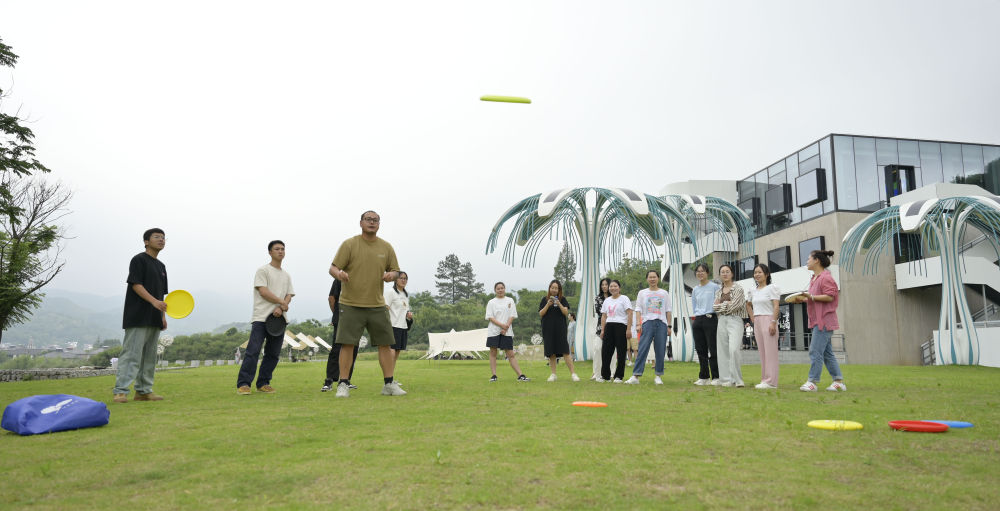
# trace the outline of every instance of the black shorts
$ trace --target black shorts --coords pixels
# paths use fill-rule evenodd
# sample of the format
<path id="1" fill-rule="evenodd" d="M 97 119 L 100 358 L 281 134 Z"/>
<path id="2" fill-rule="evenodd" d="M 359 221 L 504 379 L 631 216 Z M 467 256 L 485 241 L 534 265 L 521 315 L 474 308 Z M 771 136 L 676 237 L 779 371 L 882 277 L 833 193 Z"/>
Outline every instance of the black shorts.
<path id="1" fill-rule="evenodd" d="M 399 351 L 403 351 L 407 349 L 408 333 L 408 329 L 405 329 L 393 327 L 393 334 L 395 342 L 391 347 L 391 349 Z"/>
<path id="2" fill-rule="evenodd" d="M 488 337 L 486 341 L 486 346 L 489 348 L 497 348 L 503 350 L 513 350 L 513 338 L 510 336 L 498 335 L 496 336 Z"/>

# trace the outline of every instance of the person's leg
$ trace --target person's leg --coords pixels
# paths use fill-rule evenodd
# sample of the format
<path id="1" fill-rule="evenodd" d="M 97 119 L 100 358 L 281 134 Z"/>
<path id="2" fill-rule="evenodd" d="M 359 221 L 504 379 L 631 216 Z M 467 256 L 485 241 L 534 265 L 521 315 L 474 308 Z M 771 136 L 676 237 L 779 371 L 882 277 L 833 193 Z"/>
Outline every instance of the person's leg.
<path id="1" fill-rule="evenodd" d="M 744 385 L 741 368 L 741 339 L 745 333 L 743 319 L 738 317 L 733 317 L 730 326 L 731 330 L 729 334 L 730 340 L 729 345 L 729 350 L 730 372 L 734 385 Z"/>
<path id="2" fill-rule="evenodd" d="M 658 321 L 653 321 L 655 324 L 652 334 L 652 340 L 654 351 L 654 357 L 655 361 L 654 370 L 655 375 L 660 376 L 664 375 L 664 359 L 666 348 L 667 331 L 668 327 L 665 323 Z"/>
<path id="3" fill-rule="evenodd" d="M 336 342 L 341 345 L 338 360 L 340 381 L 348 381 L 352 377 L 354 361 L 356 359 L 358 344 L 365 327 L 364 309 L 345 305 L 341 305 L 340 319 L 338 324 Z"/>
<path id="4" fill-rule="evenodd" d="M 767 315 L 758 315 L 753 317 L 753 323 L 754 335 L 758 349 L 758 353 L 760 358 L 762 378 L 761 376 L 761 382 L 769 382 L 770 375 L 768 373 L 768 368 L 766 363 L 767 351 L 767 346 L 764 337 L 767 333 L 770 323 L 771 316 Z"/>
<path id="5" fill-rule="evenodd" d="M 349 379 L 353 378 L 353 372 L 355 369 L 356 364 L 356 360 L 358 356 L 358 352 L 359 350 L 355 348 L 352 351 L 350 366 L 350 369 L 348 375 Z"/>
<path id="6" fill-rule="evenodd" d="M 568 369 L 570 370 L 571 374 L 575 374 L 575 367 L 572 354 L 568 352 L 563 354 L 563 358 L 565 362 Z"/>
<path id="7" fill-rule="evenodd" d="M 730 351 L 729 342 L 741 342 L 740 337 L 730 340 L 730 323 L 736 322 L 740 319 L 730 316 L 719 316 L 717 332 L 717 346 L 718 364 L 720 379 L 721 383 L 731 383 L 735 380 L 731 370 Z"/>
<path id="8" fill-rule="evenodd" d="M 251 329 L 248 343 L 238 376 L 237 383 L 237 387 L 249 386 L 253 383 L 257 370 L 257 365 L 260 354 L 265 338 L 266 332 L 264 322 L 252 322 Z"/>
<path id="9" fill-rule="evenodd" d="M 618 379 L 624 379 L 625 367 L 626 367 L 625 363 L 627 359 L 626 350 L 627 352 L 627 340 L 625 336 L 625 328 L 621 328 L 619 333 L 616 337 L 614 342 L 617 361 L 616 362 L 616 368 L 614 377 Z"/>
<path id="10" fill-rule="evenodd" d="M 343 344 L 341 347 L 338 363 L 339 367 L 339 373 L 342 380 L 344 375 L 350 375 L 353 371 L 353 358 L 357 350 L 356 346 L 349 344 Z M 346 379 L 349 380 L 350 376 Z"/>
<path id="11" fill-rule="evenodd" d="M 139 361 L 134 388 L 137 394 L 148 394 L 152 392 L 153 383 L 155 372 L 157 342 L 159 338 L 160 329 L 153 327 L 143 328 L 142 351 Z"/>
<path id="12" fill-rule="evenodd" d="M 842 382 L 843 378 L 838 362 L 832 348 L 832 331 L 824 330 L 824 333 L 826 337 L 826 345 L 823 352 L 824 361 L 828 371 L 835 382 Z"/>
<path id="13" fill-rule="evenodd" d="M 758 341 L 758 349 L 762 350 L 762 353 L 766 351 L 766 357 L 762 357 L 762 370 L 766 369 L 766 373 L 768 377 L 764 382 L 774 386 L 778 386 L 779 376 L 778 332 L 776 327 L 775 334 L 770 334 L 769 329 L 771 324 L 769 319 L 765 331 L 766 335 L 762 342 Z M 766 349 L 762 347 L 766 344 Z"/>
<path id="14" fill-rule="evenodd" d="M 601 359 L 601 378 L 605 380 L 611 380 L 611 372 L 610 365 L 613 352 L 615 348 L 613 339 L 610 330 L 613 329 L 611 324 L 607 324 L 606 328 L 610 329 L 605 332 L 606 339 L 602 340 Z"/>
<path id="15" fill-rule="evenodd" d="M 339 380 L 339 356 L 342 345 L 334 343 L 329 353 L 326 368 L 326 378 L 324 384 L 327 385 L 331 385 Z"/>
<path id="16" fill-rule="evenodd" d="M 515 352 L 511 349 L 506 349 L 505 353 L 512 368 L 519 377 L 522 373 L 519 366 L 517 361 Z M 493 352 L 494 359 L 493 370 L 495 375 L 495 349 Z"/>
<path id="17" fill-rule="evenodd" d="M 385 378 L 391 378 L 393 375 L 394 367 L 393 350 L 387 345 L 378 345 L 378 356 L 384 379 Z"/>
<path id="18" fill-rule="evenodd" d="M 135 327 L 125 329 L 122 345 L 122 351 L 118 358 L 116 382 L 113 391 L 114 394 L 127 394 L 131 385 L 135 379 L 139 369 L 139 362 L 141 358 L 144 339 L 142 328 Z"/>
<path id="19" fill-rule="evenodd" d="M 491 373 L 492 375 L 496 375 L 497 371 L 496 369 L 497 365 L 497 348 L 492 347 L 488 349 L 490 349 L 489 358 Z"/>
<path id="20" fill-rule="evenodd" d="M 719 368 L 717 342 L 718 316 L 713 316 L 712 320 L 706 320 L 705 327 L 707 346 L 711 378 L 716 380 L 720 377 Z"/>
<path id="21" fill-rule="evenodd" d="M 648 353 L 652 343 L 654 326 L 649 322 L 644 322 L 639 342 L 636 358 L 633 367 L 633 372 L 632 376 L 638 378 L 643 375 L 646 361 L 648 357 Z"/>
<path id="22" fill-rule="evenodd" d="M 549 362 L 549 366 L 552 375 L 556 375 L 556 366 L 557 362 L 556 357 L 555 355 L 550 355 L 548 358 Z"/>
<path id="23" fill-rule="evenodd" d="M 256 383 L 258 389 L 266 385 L 270 384 L 274 371 L 279 361 L 283 340 L 283 335 L 273 336 L 265 333 L 265 342 L 263 350 L 264 354 L 260 366 Z"/>
<path id="24" fill-rule="evenodd" d="M 699 374 L 698 379 L 703 380 L 708 380 L 711 376 L 709 370 L 709 357 L 707 348 L 707 344 L 705 324 L 706 320 L 703 318 L 697 318 L 692 323 L 692 334 L 694 342 L 694 346 L 699 360 Z"/>
<path id="25" fill-rule="evenodd" d="M 591 348 L 591 354 L 593 361 L 593 378 L 602 377 L 603 359 L 603 339 L 598 335 L 597 335 L 592 338 Z"/>
<path id="26" fill-rule="evenodd" d="M 809 349 L 810 365 L 808 376 L 808 381 L 818 385 L 821 378 L 823 363 L 823 352 L 826 346 L 824 331 L 817 327 L 813 327 Z"/>

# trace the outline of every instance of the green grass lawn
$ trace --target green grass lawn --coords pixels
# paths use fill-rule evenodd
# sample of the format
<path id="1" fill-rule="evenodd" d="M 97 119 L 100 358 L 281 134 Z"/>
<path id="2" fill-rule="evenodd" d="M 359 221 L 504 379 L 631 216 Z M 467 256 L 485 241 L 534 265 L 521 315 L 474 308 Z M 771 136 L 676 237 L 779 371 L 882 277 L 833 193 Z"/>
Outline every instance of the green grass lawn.
<path id="1" fill-rule="evenodd" d="M 694 387 L 697 364 L 668 363 L 664 386 L 653 386 L 651 369 L 640 386 L 571 382 L 562 365 L 558 382 L 546 383 L 547 366 L 527 361 L 525 371 L 535 381 L 517 384 L 508 365 L 501 363 L 498 383 L 490 383 L 486 361 L 401 361 L 396 374 L 410 395 L 384 398 L 377 361 L 361 360 L 353 382 L 360 386 L 348 400 L 320 391 L 325 363 L 280 364 L 275 373 L 276 394 L 236 395 L 236 365 L 158 372 L 155 389 L 166 401 L 112 404 L 109 426 L 29 437 L 0 433 L 0 509 L 540 509 L 996 509 L 1000 474 L 1000 370 L 980 367 L 916 367 L 844 366 L 848 393 L 798 392 L 807 372 L 806 366 L 782 365 L 780 391 Z M 110 402 L 113 377 L 0 384 L 0 406 L 29 395 L 69 393 Z M 887 427 L 892 419 L 945 419 L 973 421 L 976 427 L 939 434 L 901 433 Z M 849 419 L 865 424 L 860 432 L 829 432 L 805 427 L 813 419 Z M 608 408 L 596 409 L 570 406 L 576 399 L 608 402 Z M 759 366 L 747 365 L 743 376 L 751 386 L 759 380 Z M 578 373 L 588 378 L 591 363 L 584 362 Z"/>

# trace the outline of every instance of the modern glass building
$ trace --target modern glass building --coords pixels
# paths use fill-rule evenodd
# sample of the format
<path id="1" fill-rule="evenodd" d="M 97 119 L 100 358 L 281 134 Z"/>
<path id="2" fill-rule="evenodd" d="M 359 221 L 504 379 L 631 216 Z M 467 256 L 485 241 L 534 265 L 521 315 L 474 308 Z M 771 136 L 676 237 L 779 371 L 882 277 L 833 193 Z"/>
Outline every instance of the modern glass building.
<path id="1" fill-rule="evenodd" d="M 816 141 L 738 182 L 738 204 L 754 220 L 759 237 L 835 211 L 872 212 L 888 205 L 891 197 L 934 183 L 974 184 L 1000 196 L 1000 146 L 937 141 L 831 134 Z"/>

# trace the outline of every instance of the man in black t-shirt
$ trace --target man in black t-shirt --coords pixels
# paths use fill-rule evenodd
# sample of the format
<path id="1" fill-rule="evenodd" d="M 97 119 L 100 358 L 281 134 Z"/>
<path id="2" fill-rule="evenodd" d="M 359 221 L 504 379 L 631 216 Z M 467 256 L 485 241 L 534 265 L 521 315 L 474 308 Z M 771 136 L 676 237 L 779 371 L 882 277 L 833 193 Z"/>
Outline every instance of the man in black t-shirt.
<path id="1" fill-rule="evenodd" d="M 334 342 L 333 347 L 329 354 L 326 371 L 326 378 L 321 391 L 326 392 L 333 389 L 333 384 L 338 382 L 340 375 L 339 362 L 339 357 L 341 349 L 341 345 Z M 342 285 L 340 280 L 334 279 L 329 295 L 328 300 L 332 315 L 332 321 L 333 329 L 332 340 L 336 339 L 339 320 L 339 303 Z M 351 365 L 349 378 L 352 376 L 357 356 L 358 350 L 355 348 Z M 358 388 L 352 384 L 349 388 Z"/>
<path id="2" fill-rule="evenodd" d="M 125 331 L 118 363 L 113 401 L 118 404 L 127 402 L 129 387 L 134 381 L 135 401 L 158 401 L 164 398 L 153 393 L 152 389 L 157 355 L 156 351 L 160 332 L 168 327 L 165 317 L 166 304 L 162 301 L 168 289 L 165 265 L 158 259 L 158 255 L 165 245 L 165 232 L 157 227 L 143 232 L 145 251 L 134 256 L 130 261 L 123 315 L 123 327 Z"/>

